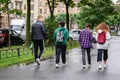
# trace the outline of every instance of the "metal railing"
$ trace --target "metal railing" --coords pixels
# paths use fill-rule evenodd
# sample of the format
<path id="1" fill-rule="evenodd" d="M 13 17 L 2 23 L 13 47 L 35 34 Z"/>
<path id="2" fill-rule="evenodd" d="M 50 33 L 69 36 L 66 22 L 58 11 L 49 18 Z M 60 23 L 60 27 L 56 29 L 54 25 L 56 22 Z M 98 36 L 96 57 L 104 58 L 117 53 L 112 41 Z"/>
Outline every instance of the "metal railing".
<path id="1" fill-rule="evenodd" d="M 30 54 L 33 55 L 33 49 L 23 48 L 16 48 L 12 49 L 0 50 L 0 60 L 3 59 L 15 57 L 20 57 L 21 56 Z"/>
<path id="2" fill-rule="evenodd" d="M 33 51 L 34 51 L 32 47 L 31 49 L 26 47 L 21 47 L 21 48 L 7 49 L 3 49 L 5 50 L 1 49 L 0 52 L 0 60 L 8 58 L 17 57 L 19 58 L 20 57 L 24 55 L 32 55 L 33 57 Z M 49 50 L 53 50 L 54 52 L 55 48 L 55 44 L 50 44 L 52 45 L 45 45 L 45 51 Z M 79 43 L 75 42 L 70 42 L 67 46 L 67 48 L 70 48 L 71 46 L 75 46 Z"/>

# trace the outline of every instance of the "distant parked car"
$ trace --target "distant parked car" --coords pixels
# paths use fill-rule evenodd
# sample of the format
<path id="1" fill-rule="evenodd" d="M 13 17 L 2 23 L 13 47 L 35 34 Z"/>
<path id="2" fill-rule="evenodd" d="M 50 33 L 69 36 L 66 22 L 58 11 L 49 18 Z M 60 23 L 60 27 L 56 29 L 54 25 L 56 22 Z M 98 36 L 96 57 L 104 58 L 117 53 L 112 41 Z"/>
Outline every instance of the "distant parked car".
<path id="1" fill-rule="evenodd" d="M 79 39 L 79 35 L 82 30 L 83 29 L 74 29 L 70 31 L 69 30 L 69 34 L 70 38 L 69 36 L 70 40 L 74 40 L 78 41 Z M 93 36 L 93 42 L 96 42 L 95 38 L 96 32 L 94 32 L 96 31 L 92 32 Z"/>
<path id="2" fill-rule="evenodd" d="M 120 35 L 120 29 L 117 34 L 119 37 Z"/>
<path id="3" fill-rule="evenodd" d="M 74 29 L 70 31 L 69 30 L 69 34 L 70 38 L 69 36 L 70 40 L 74 40 L 78 41 L 79 39 L 79 35 L 81 30 L 82 31 L 81 29 Z"/>
<path id="4" fill-rule="evenodd" d="M 19 45 L 23 44 L 23 39 L 21 38 L 20 37 L 18 33 L 16 31 L 7 29 L 0 28 L 0 47 L 5 47 L 9 45 L 9 40 L 10 40 L 10 44 L 13 45 Z M 10 34 L 9 35 L 9 33 L 10 33 Z M 9 37 L 10 35 L 10 38 Z"/>

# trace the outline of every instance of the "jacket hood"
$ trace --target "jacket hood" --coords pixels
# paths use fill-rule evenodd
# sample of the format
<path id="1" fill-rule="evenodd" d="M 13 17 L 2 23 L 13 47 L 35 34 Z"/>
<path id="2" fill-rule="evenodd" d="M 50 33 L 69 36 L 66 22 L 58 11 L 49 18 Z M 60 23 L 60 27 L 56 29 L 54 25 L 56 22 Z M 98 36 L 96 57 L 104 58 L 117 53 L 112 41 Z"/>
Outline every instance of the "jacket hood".
<path id="1" fill-rule="evenodd" d="M 66 28 L 62 27 L 59 27 L 59 30 L 64 30 Z"/>

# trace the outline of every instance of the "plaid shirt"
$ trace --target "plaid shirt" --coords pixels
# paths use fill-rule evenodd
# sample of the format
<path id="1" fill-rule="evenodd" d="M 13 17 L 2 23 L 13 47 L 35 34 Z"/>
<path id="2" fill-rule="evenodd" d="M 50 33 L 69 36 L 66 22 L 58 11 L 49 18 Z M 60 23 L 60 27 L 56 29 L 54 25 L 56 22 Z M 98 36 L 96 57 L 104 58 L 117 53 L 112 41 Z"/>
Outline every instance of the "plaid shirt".
<path id="1" fill-rule="evenodd" d="M 93 38 L 92 33 L 91 34 L 90 30 L 86 29 L 80 32 L 79 41 L 81 45 L 82 48 L 92 48 L 92 46 L 91 42 Z"/>

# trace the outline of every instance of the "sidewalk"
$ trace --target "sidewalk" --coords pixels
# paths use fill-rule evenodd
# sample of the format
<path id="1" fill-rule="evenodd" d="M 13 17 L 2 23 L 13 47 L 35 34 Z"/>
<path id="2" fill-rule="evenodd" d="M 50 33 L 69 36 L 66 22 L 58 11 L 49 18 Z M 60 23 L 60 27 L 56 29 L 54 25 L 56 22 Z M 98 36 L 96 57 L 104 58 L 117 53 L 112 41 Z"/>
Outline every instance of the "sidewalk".
<path id="1" fill-rule="evenodd" d="M 55 68 L 55 58 L 46 60 L 45 61 L 41 61 L 41 63 L 40 67 L 33 65 L 35 64 L 23 65 L 25 64 L 17 65 L 13 66 L 6 69 L 4 69 L 0 70 L 0 80 L 120 80 L 120 62 L 119 64 L 120 56 L 120 51 L 119 53 L 120 47 L 120 37 L 113 37 L 112 41 L 111 39 L 111 44 L 109 48 L 109 56 L 108 65 L 109 63 L 108 69 L 102 69 L 100 72 L 98 69 L 98 65 L 96 60 L 97 56 L 96 48 L 92 49 L 92 54 L 91 52 L 92 58 L 92 67 L 89 69 L 87 69 L 83 70 L 82 67 L 81 52 L 80 48 L 77 48 L 70 50 L 67 56 L 67 64 L 66 66 L 62 66 L 62 64 L 60 64 L 60 68 L 58 69 Z"/>

